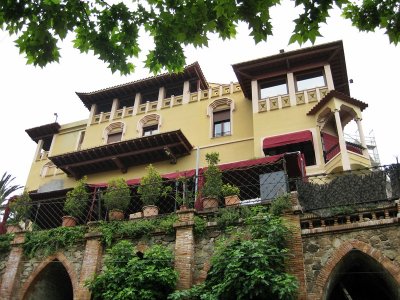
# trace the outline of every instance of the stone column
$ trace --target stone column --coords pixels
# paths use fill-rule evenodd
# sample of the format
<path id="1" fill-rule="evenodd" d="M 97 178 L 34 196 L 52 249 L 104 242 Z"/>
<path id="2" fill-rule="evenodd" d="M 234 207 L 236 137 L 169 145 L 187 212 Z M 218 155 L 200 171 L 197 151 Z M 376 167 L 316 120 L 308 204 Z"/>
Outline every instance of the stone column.
<path id="1" fill-rule="evenodd" d="M 79 300 L 91 300 L 91 293 L 84 285 L 87 280 L 93 277 L 93 275 L 99 271 L 102 258 L 102 247 L 100 239 L 101 234 L 97 232 L 90 232 L 85 235 L 86 240 L 86 244 L 84 256 L 80 276 L 78 289 L 77 294 Z"/>
<path id="2" fill-rule="evenodd" d="M 119 105 L 119 99 L 115 98 L 114 100 L 113 98 L 112 106 L 110 114 L 110 121 L 114 119 L 116 114 L 117 109 L 118 111 Z"/>
<path id="3" fill-rule="evenodd" d="M 137 115 L 139 104 L 140 106 L 141 98 L 142 98 L 140 93 L 136 93 L 133 107 L 133 111 L 132 115 Z"/>
<path id="4" fill-rule="evenodd" d="M 37 143 L 37 145 L 33 161 L 40 160 L 41 151 L 43 147 L 43 143 L 44 143 L 42 139 L 40 139 Z"/>
<path id="5" fill-rule="evenodd" d="M 258 84 L 257 80 L 252 80 L 251 82 L 252 104 L 253 110 L 253 114 L 258 113 L 259 109 L 259 99 Z"/>
<path id="6" fill-rule="evenodd" d="M 331 69 L 329 63 L 328 65 L 324 65 L 324 69 L 326 81 L 327 86 L 329 91 L 334 90 L 334 84 Z"/>
<path id="7" fill-rule="evenodd" d="M 187 289 L 191 288 L 193 282 L 194 262 L 194 235 L 193 231 L 194 221 L 194 209 L 187 209 L 189 210 L 178 211 L 177 213 L 179 218 L 178 222 L 173 225 L 176 230 L 175 253 L 175 270 L 178 272 L 179 276 L 177 285 L 177 289 Z"/>
<path id="8" fill-rule="evenodd" d="M 346 171 L 351 169 L 350 164 L 349 158 L 347 150 L 342 127 L 339 110 L 335 109 L 334 112 L 336 124 L 338 135 L 339 140 L 339 144 L 341 155 L 343 170 Z"/>
<path id="9" fill-rule="evenodd" d="M 183 87 L 183 95 L 182 102 L 183 104 L 188 103 L 189 103 L 190 97 L 190 85 L 189 81 L 185 81 Z"/>
<path id="10" fill-rule="evenodd" d="M 355 118 L 355 120 L 357 124 L 361 145 L 363 148 L 363 154 L 364 156 L 369 158 L 369 155 L 366 143 L 365 136 L 363 131 L 363 127 L 361 121 L 363 120 L 360 118 Z"/>
<path id="11" fill-rule="evenodd" d="M 291 106 L 295 106 L 296 104 L 296 90 L 294 77 L 293 73 L 287 73 L 287 83 L 289 98 L 290 104 Z"/>
<path id="12" fill-rule="evenodd" d="M 21 268 L 21 263 L 23 254 L 23 250 L 22 245 L 24 243 L 25 237 L 24 233 L 17 233 L 14 239 L 11 244 L 11 250 L 7 260 L 4 273 L 1 279 L 0 295 L 0 299 L 5 300 L 9 300 L 13 299 L 13 294 L 17 295 L 18 289 L 18 279 Z"/>
<path id="13" fill-rule="evenodd" d="M 159 92 L 157 106 L 157 110 L 161 110 L 164 98 L 165 98 L 165 87 L 160 87 L 159 90 Z"/>
<path id="14" fill-rule="evenodd" d="M 93 122 L 95 116 L 97 112 L 97 106 L 96 104 L 92 104 L 90 111 L 89 117 L 87 123 L 87 127 L 89 127 Z"/>

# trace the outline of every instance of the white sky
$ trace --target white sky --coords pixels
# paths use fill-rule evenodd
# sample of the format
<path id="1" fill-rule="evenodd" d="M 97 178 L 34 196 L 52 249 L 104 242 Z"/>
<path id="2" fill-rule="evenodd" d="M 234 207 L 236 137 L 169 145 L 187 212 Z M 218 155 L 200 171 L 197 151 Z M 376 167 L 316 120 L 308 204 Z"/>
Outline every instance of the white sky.
<path id="1" fill-rule="evenodd" d="M 134 74 L 122 77 L 117 74 L 113 75 L 106 65 L 90 54 L 81 54 L 67 42 L 62 43 L 62 57 L 59 64 L 52 64 L 42 69 L 26 65 L 24 57 L 13 44 L 14 37 L 9 37 L 7 33 L 0 31 L 0 116 L 0 123 L 2 142 L 0 148 L 0 174 L 6 171 L 16 177 L 14 184 L 24 185 L 26 181 L 36 147 L 36 145 L 25 132 L 26 129 L 54 122 L 54 113 L 58 113 L 58 122 L 62 124 L 87 118 L 89 113 L 74 92 L 89 92 L 147 77 L 148 73 L 141 62 L 145 59 L 145 51 L 136 62 L 137 68 Z M 352 97 L 367 103 L 369 107 L 363 113 L 364 132 L 367 136 L 372 129 L 378 145 L 381 162 L 387 164 L 395 162 L 395 156 L 400 155 L 400 142 L 396 130 L 399 119 L 400 103 L 399 95 L 400 45 L 396 47 L 389 43 L 387 36 L 382 31 L 367 34 L 358 32 L 349 22 L 341 18 L 338 11 L 333 11 L 327 24 L 322 29 L 323 38 L 317 38 L 316 45 L 337 40 L 343 40 L 347 66 L 348 77 L 355 81 L 350 86 Z M 292 1 L 283 6 L 276 8 L 273 13 L 274 36 L 269 38 L 268 42 L 255 45 L 243 23 L 236 40 L 223 41 L 211 36 L 208 48 L 198 49 L 191 47 L 186 48 L 187 64 L 198 60 L 208 82 L 228 83 L 237 80 L 232 70 L 231 64 L 276 54 L 282 49 L 286 51 L 298 49 L 298 44 L 288 46 L 288 42 L 294 26 L 292 22 L 296 15 Z M 144 38 L 141 45 L 143 50 L 149 49 L 150 45 Z"/>

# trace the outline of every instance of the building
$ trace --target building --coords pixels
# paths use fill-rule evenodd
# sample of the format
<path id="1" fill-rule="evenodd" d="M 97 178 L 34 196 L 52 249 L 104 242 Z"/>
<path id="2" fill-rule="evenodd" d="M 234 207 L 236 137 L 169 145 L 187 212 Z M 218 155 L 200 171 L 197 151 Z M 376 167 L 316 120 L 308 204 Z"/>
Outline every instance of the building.
<path id="1" fill-rule="evenodd" d="M 38 145 L 26 185 L 29 191 L 45 192 L 73 187 L 76 179 L 86 175 L 90 184 L 105 184 L 111 177 L 122 177 L 128 180 L 134 180 L 144 176 L 144 166 L 153 163 L 162 175 L 183 172 L 205 166 L 205 152 L 216 152 L 220 154 L 221 164 L 234 163 L 268 157 L 290 152 L 301 152 L 307 175 L 354 169 L 371 165 L 362 126 L 362 112 L 368 105 L 350 96 L 343 46 L 341 41 L 331 43 L 276 55 L 232 65 L 239 82 L 227 84 L 212 84 L 207 82 L 198 63 L 187 66 L 181 74 L 164 74 L 89 93 L 76 93 L 88 112 L 88 119 L 62 125 L 53 123 L 25 130 Z M 357 122 L 360 144 L 345 141 L 343 129 L 351 121 Z"/>
<path id="2" fill-rule="evenodd" d="M 127 214 L 133 214 L 141 209 L 136 194 L 136 188 L 148 164 L 153 164 L 165 180 L 175 190 L 164 202 L 161 213 L 177 211 L 176 193 L 183 191 L 175 179 L 186 176 L 194 192 L 201 192 L 206 153 L 219 152 L 223 181 L 239 186 L 242 205 L 272 199 L 282 191 L 298 190 L 292 196 L 293 209 L 283 217 L 293 225 L 294 233 L 288 247 L 293 255 L 288 260 L 288 270 L 299 279 L 299 299 L 346 299 L 347 295 L 385 299 L 398 299 L 400 283 L 400 237 L 398 233 L 400 210 L 400 166 L 373 168 L 368 151 L 371 145 L 363 134 L 362 112 L 368 105 L 351 97 L 342 41 L 338 41 L 232 65 L 239 82 L 227 84 L 212 84 L 207 82 L 198 63 L 187 66 L 181 74 L 165 74 L 89 93 L 76 93 L 88 111 L 87 119 L 64 125 L 53 123 L 25 130 L 37 146 L 26 186 L 32 200 L 30 218 L 40 230 L 61 226 L 65 194 L 85 175 L 93 196 L 79 222 L 85 224 L 90 221 L 107 219 L 98 194 L 111 178 L 122 177 L 131 185 L 131 205 Z M 40 260 L 25 257 L 23 251 L 25 233 L 15 235 L 9 254 L 0 253 L 0 276 L 0 298 L 5 299 L 30 299 L 42 290 L 49 295 L 58 290 L 69 299 L 90 299 L 91 295 L 85 286 L 85 281 L 101 269 L 105 251 L 100 233 L 87 229 L 84 240 Z M 194 197 L 196 210 L 183 210 L 178 213 L 180 221 L 174 224 L 175 234 L 161 241 L 174 250 L 175 268 L 180 274 L 178 288 L 187 288 L 205 279 L 214 247 L 212 239 L 194 237 L 194 215 L 203 209 L 199 197 Z M 343 129 L 351 122 L 356 122 L 358 135 L 348 142 Z M 220 234 L 214 225 L 208 228 L 213 240 Z M 144 249 L 147 241 L 135 240 L 137 251 Z M 163 239 L 158 235 L 152 235 L 152 242 Z M 332 208 L 340 208 L 341 214 L 334 213 Z M 352 211 L 342 210 L 350 203 Z M 363 279 L 353 274 L 368 274 Z"/>

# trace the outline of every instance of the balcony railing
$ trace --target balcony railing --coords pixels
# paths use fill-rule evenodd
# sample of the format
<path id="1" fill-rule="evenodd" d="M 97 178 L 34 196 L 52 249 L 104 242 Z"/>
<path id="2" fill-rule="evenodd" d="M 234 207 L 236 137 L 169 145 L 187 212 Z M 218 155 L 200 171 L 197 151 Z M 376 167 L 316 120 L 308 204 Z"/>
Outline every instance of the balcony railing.
<path id="1" fill-rule="evenodd" d="M 340 148 L 339 143 L 337 143 L 329 149 L 323 153 L 325 162 L 326 163 L 328 162 L 339 153 L 340 153 Z M 346 149 L 351 152 L 361 155 L 363 155 L 363 147 L 360 145 L 353 143 L 347 142 L 346 140 Z"/>

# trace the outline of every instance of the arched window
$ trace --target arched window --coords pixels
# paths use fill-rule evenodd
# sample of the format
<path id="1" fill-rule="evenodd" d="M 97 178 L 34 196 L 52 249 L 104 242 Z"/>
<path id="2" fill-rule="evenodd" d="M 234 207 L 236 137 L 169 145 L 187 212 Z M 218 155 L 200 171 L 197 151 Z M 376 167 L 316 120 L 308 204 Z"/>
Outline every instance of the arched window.
<path id="1" fill-rule="evenodd" d="M 42 167 L 40 175 L 42 177 L 51 176 L 55 175 L 56 167 L 52 162 L 48 162 Z"/>
<path id="2" fill-rule="evenodd" d="M 107 126 L 104 131 L 104 135 L 103 137 L 107 144 L 118 142 L 122 140 L 122 137 L 125 132 L 125 124 L 122 122 L 116 122 Z"/>
<path id="3" fill-rule="evenodd" d="M 223 99 L 218 99 L 212 102 L 208 107 L 208 116 L 210 117 L 211 137 L 218 137 L 232 135 L 233 130 L 232 129 L 232 112 L 234 109 L 234 103 L 231 99 L 225 98 Z"/>
<path id="4" fill-rule="evenodd" d="M 139 132 L 139 136 L 148 136 L 159 133 L 159 129 L 161 126 L 161 119 L 160 115 L 156 114 L 152 114 L 145 116 L 141 119 L 138 121 L 137 130 Z"/>

